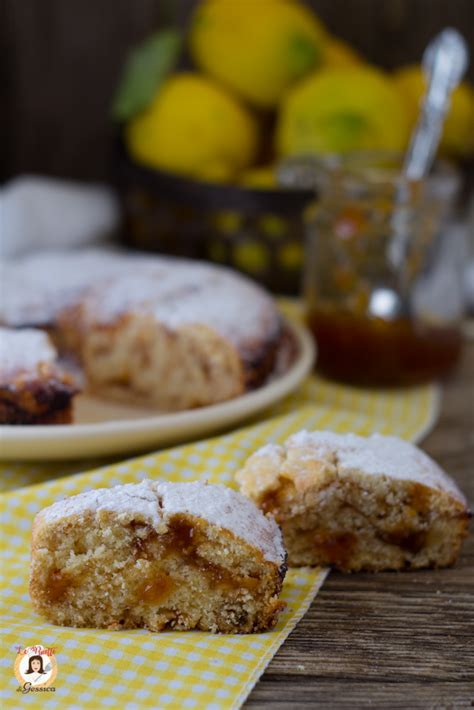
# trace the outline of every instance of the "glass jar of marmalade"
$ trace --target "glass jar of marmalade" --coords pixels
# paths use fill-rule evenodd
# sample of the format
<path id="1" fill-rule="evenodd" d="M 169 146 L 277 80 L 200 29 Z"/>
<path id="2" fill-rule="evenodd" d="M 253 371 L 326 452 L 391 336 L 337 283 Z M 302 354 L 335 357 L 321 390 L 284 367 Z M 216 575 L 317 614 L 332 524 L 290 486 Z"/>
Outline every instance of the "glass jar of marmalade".
<path id="1" fill-rule="evenodd" d="M 415 184 L 401 178 L 401 161 L 393 156 L 370 153 L 323 159 L 293 159 L 285 163 L 281 171 L 282 182 L 300 187 L 314 186 L 320 199 L 309 207 L 306 217 L 307 239 L 305 266 L 305 296 L 307 321 L 316 339 L 318 348 L 317 367 L 322 374 L 341 381 L 359 385 L 386 386 L 423 383 L 447 373 L 457 361 L 461 348 L 461 319 L 463 314 L 462 249 L 446 229 L 446 221 L 459 185 L 458 175 L 450 166 L 443 164 L 425 181 Z"/>

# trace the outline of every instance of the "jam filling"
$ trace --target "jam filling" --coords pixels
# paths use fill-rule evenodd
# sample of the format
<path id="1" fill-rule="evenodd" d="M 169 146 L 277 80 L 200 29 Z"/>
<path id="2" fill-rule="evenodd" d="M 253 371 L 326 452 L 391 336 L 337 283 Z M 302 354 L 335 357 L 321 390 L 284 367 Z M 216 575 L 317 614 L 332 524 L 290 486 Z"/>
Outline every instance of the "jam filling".
<path id="1" fill-rule="evenodd" d="M 176 557 L 181 559 L 185 565 L 196 569 L 205 576 L 211 589 L 229 592 L 236 591 L 243 588 L 249 591 L 255 591 L 260 583 L 260 578 L 244 575 L 238 575 L 234 572 L 205 559 L 199 554 L 199 548 L 206 540 L 204 533 L 196 526 L 191 524 L 180 516 L 175 516 L 171 523 L 168 532 L 160 537 L 155 531 L 151 530 L 148 536 L 144 539 L 137 538 L 136 547 L 139 555 L 152 560 L 158 559 L 153 571 L 144 585 L 140 598 L 145 601 L 159 602 L 171 594 L 178 584 L 163 572 L 162 564 L 168 557 Z M 146 591 L 148 587 L 155 588 L 155 577 L 160 580 L 158 584 L 159 589 L 158 598 L 150 598 L 150 594 Z M 168 578 L 165 583 L 162 578 Z"/>
<path id="2" fill-rule="evenodd" d="M 144 559 L 151 561 L 151 569 L 138 586 L 136 593 L 137 601 L 153 604 L 159 604 L 169 597 L 181 582 L 172 578 L 165 569 L 167 559 L 173 557 L 182 560 L 183 564 L 196 569 L 206 578 L 210 589 L 232 592 L 244 589 L 253 592 L 257 590 L 262 580 L 258 577 L 240 575 L 217 564 L 210 562 L 200 555 L 199 548 L 207 539 L 203 532 L 180 516 L 175 516 L 166 534 L 160 535 L 151 527 L 143 537 L 134 534 L 132 544 L 135 560 Z M 85 570 L 73 576 L 66 571 L 55 570 L 50 574 L 47 585 L 49 602 L 54 603 L 64 601 L 70 589 L 78 586 L 85 581 Z M 131 532 L 139 526 L 131 524 Z"/>

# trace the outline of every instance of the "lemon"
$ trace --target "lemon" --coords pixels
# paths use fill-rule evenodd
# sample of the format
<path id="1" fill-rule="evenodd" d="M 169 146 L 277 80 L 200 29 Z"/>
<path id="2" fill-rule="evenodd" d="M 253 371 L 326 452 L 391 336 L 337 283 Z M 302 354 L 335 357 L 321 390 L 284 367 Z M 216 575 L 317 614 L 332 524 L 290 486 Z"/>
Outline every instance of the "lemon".
<path id="1" fill-rule="evenodd" d="M 365 63 L 360 55 L 345 41 L 331 36 L 328 40 L 325 48 L 324 67 L 340 68 L 358 66 Z"/>
<path id="2" fill-rule="evenodd" d="M 408 131 L 408 118 L 399 93 L 385 75 L 372 67 L 363 66 L 343 69 L 324 69 L 305 79 L 290 91 L 282 105 L 277 127 L 277 150 L 282 156 L 306 153 L 342 153 L 353 150 L 401 150 L 406 143 Z"/>
<path id="3" fill-rule="evenodd" d="M 450 155 L 459 156 L 467 155 L 474 152 L 474 91 L 467 83 L 463 82 L 455 90 L 452 95 L 451 106 L 445 122 L 440 147 L 441 151 Z M 409 111 L 412 125 L 416 122 L 419 113 L 420 101 L 426 89 L 426 80 L 421 67 L 417 65 L 411 65 L 400 69 L 394 73 L 394 81 L 405 100 Z"/>
<path id="4" fill-rule="evenodd" d="M 203 180 L 222 182 L 229 181 L 254 161 L 257 145 L 257 126 L 250 112 L 222 88 L 207 78 L 194 73 L 181 73 L 170 76 L 160 88 L 149 106 L 130 120 L 126 129 L 126 140 L 130 153 L 137 161 L 150 166 Z"/>
<path id="5" fill-rule="evenodd" d="M 242 186 L 254 189 L 276 189 L 277 183 L 275 172 L 275 167 L 271 165 L 267 165 L 263 166 L 253 167 L 243 172 L 240 178 L 240 183 Z"/>
<path id="6" fill-rule="evenodd" d="M 295 0 L 205 0 L 198 7 L 192 22 L 190 34 L 190 50 L 196 65 L 250 102 L 260 107 L 273 107 L 289 86 L 319 64 L 324 53 L 325 32 L 320 22 L 310 10 Z"/>

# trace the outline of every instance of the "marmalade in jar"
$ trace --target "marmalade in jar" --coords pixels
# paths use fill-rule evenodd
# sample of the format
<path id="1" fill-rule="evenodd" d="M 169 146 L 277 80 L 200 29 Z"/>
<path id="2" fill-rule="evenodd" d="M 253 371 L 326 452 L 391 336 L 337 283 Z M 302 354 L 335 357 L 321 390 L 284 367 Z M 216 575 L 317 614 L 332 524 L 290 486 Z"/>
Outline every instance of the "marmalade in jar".
<path id="1" fill-rule="evenodd" d="M 320 309 L 308 311 L 307 322 L 316 339 L 318 347 L 317 369 L 325 376 L 353 384 L 367 386 L 391 386 L 416 384 L 430 381 L 448 372 L 456 363 L 460 354 L 462 341 L 458 328 L 419 324 L 406 317 L 389 322 L 380 318 L 357 315 L 352 312 Z"/>
<path id="2" fill-rule="evenodd" d="M 422 181 L 408 183 L 401 175 L 400 163 L 372 154 L 326 160 L 296 160 L 288 166 L 298 175 L 298 167 L 305 169 L 306 179 L 313 169 L 320 198 L 308 208 L 305 218 L 307 233 L 307 247 L 305 255 L 305 293 L 307 321 L 316 339 L 318 348 L 317 369 L 329 377 L 353 384 L 383 386 L 421 383 L 435 379 L 448 372 L 458 360 L 462 345 L 461 327 L 463 308 L 461 241 L 446 226 L 446 217 L 459 182 L 456 174 L 447 166 Z"/>

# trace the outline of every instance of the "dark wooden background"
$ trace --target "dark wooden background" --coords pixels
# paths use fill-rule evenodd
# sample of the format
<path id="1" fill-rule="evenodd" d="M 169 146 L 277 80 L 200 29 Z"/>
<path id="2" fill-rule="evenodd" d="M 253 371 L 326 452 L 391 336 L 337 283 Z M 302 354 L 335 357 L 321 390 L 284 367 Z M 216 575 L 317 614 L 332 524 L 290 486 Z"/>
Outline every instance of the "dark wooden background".
<path id="1" fill-rule="evenodd" d="M 111 99 L 127 50 L 172 15 L 182 24 L 186 23 L 195 0 L 3 0 L 0 22 L 0 122 L 2 153 L 0 164 L 0 181 L 19 173 L 32 172 L 86 179 L 104 179 L 108 174 L 113 131 L 109 116 Z M 332 32 L 349 41 L 370 60 L 388 68 L 418 59 L 429 38 L 447 24 L 464 32 L 474 55 L 474 0 L 308 0 Z M 250 11 L 259 0 L 234 0 L 248 3 Z M 469 76 L 474 77 L 473 66 Z"/>

